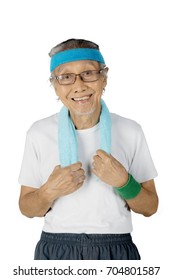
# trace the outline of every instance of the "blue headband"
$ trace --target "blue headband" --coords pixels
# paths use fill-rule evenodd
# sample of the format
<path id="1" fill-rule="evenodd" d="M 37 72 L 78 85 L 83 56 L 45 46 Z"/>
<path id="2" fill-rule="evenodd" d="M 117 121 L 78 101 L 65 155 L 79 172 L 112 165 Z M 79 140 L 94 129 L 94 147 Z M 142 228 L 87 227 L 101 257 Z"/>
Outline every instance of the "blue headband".
<path id="1" fill-rule="evenodd" d="M 101 63 L 105 64 L 104 58 L 103 57 L 100 51 L 96 49 L 86 48 L 79 48 L 75 49 L 72 49 L 63 51 L 56 54 L 51 57 L 50 68 L 51 73 L 55 68 L 62 64 L 75 61 L 82 60 L 92 60 L 97 61 Z"/>

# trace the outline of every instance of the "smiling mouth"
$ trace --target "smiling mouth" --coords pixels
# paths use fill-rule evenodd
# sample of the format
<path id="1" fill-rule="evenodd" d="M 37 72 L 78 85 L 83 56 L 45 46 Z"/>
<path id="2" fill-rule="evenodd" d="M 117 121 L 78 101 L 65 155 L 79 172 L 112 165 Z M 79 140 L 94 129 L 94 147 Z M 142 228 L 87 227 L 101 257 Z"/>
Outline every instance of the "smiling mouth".
<path id="1" fill-rule="evenodd" d="M 88 95 L 82 97 L 78 97 L 72 98 L 73 101 L 80 102 L 81 101 L 82 102 L 83 101 L 84 102 L 89 100 L 92 95 L 92 94 Z"/>

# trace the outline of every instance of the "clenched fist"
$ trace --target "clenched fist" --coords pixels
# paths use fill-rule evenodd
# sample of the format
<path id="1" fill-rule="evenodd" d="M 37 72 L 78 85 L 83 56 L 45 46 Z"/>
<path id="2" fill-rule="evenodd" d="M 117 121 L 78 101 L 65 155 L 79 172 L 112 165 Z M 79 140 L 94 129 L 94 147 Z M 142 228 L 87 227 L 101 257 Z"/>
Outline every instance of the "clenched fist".
<path id="1" fill-rule="evenodd" d="M 118 187 L 116 188 L 121 187 L 127 183 L 128 179 L 128 174 L 126 170 L 120 162 L 115 159 L 112 155 L 108 155 L 105 151 L 101 150 L 97 150 L 96 153 L 96 154 L 93 158 L 93 168 L 92 170 L 95 175 L 102 181 L 110 185 L 111 186 Z"/>
<path id="2" fill-rule="evenodd" d="M 82 165 L 80 162 L 73 164 L 66 167 L 56 166 L 46 182 L 43 187 L 46 195 L 49 200 L 49 201 L 53 201 L 58 198 L 69 194 L 72 193 L 81 187 L 85 179 L 84 170 L 82 169 Z"/>

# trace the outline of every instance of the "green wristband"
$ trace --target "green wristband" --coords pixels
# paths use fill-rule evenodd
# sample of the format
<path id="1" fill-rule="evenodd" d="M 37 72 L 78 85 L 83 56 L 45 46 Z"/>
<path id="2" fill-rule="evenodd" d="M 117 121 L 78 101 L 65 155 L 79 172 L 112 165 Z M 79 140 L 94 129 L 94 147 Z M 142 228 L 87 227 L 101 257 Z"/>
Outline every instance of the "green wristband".
<path id="1" fill-rule="evenodd" d="M 133 177 L 133 176 L 129 174 L 128 182 L 123 186 L 119 188 L 114 188 L 119 195 L 124 199 L 126 200 L 134 198 L 139 194 L 141 190 L 141 186 Z"/>

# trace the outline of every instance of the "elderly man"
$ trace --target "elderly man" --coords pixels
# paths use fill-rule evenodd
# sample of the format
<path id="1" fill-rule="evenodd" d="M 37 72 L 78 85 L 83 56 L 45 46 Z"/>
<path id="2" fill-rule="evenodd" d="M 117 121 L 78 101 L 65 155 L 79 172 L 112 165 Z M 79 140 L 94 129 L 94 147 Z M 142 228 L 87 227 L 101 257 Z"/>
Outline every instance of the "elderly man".
<path id="1" fill-rule="evenodd" d="M 36 246 L 35 259 L 60 260 L 65 259 L 78 260 L 91 259 L 95 260 L 112 259 L 124 260 L 141 259 L 138 250 L 131 238 L 132 227 L 131 210 L 149 217 L 157 211 L 158 201 L 154 180 L 157 174 L 142 129 L 138 123 L 109 112 L 108 108 L 102 98 L 107 82 L 107 76 L 108 70 L 98 45 L 90 41 L 79 39 L 71 39 L 57 45 L 50 51 L 51 63 L 50 69 L 51 73 L 50 80 L 57 95 L 64 105 L 59 113 L 34 123 L 29 130 L 27 134 L 25 149 L 19 180 L 21 187 L 21 192 L 19 202 L 21 212 L 28 217 L 44 217 L 45 221 L 40 240 Z"/>

